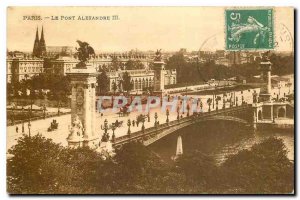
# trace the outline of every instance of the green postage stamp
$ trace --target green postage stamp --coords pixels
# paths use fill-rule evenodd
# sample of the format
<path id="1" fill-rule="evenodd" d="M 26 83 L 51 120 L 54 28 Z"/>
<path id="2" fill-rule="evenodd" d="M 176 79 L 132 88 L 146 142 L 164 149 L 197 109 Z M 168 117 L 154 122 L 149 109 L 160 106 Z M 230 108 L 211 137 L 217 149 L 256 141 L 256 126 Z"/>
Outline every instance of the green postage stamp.
<path id="1" fill-rule="evenodd" d="M 274 49 L 274 34 L 273 13 L 273 9 L 226 9 L 225 12 L 226 34 L 226 50 L 247 50 Z"/>

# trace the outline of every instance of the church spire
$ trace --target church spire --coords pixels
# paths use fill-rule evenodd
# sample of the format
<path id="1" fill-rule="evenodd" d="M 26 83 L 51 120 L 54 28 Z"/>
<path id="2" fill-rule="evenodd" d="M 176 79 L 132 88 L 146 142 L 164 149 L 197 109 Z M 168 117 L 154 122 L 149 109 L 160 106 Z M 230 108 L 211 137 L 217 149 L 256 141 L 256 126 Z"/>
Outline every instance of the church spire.
<path id="1" fill-rule="evenodd" d="M 44 36 L 43 26 L 42 25 L 41 37 L 39 43 L 39 50 L 40 56 L 44 56 L 46 53 L 46 46 Z"/>
<path id="2" fill-rule="evenodd" d="M 33 52 L 32 54 L 34 55 L 32 56 L 39 57 L 39 41 L 38 26 L 36 30 L 36 35 L 34 43 Z"/>
<path id="3" fill-rule="evenodd" d="M 42 25 L 41 37 L 41 41 L 44 40 L 44 36 L 43 27 Z"/>
<path id="4" fill-rule="evenodd" d="M 35 41 L 39 41 L 38 26 L 37 28 L 36 31 L 36 36 Z"/>

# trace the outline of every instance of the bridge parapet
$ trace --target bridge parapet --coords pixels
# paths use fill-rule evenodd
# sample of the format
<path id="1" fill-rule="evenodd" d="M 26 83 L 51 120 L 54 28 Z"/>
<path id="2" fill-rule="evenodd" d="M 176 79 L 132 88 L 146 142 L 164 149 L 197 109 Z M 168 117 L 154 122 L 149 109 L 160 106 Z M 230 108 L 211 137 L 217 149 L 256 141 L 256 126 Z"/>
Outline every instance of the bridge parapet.
<path id="1" fill-rule="evenodd" d="M 210 120 L 228 120 L 235 121 L 241 123 L 247 123 L 247 121 L 245 120 L 234 117 L 228 117 L 229 114 L 233 114 L 239 112 L 252 111 L 252 105 L 245 104 L 240 106 L 224 109 L 216 110 L 209 112 L 200 113 L 194 114 L 188 117 L 185 117 L 179 120 L 175 120 L 168 123 L 161 124 L 147 129 L 132 133 L 130 135 L 126 135 L 116 138 L 113 144 L 114 147 L 117 148 L 121 145 L 128 142 L 133 141 L 138 141 L 143 142 L 144 145 L 149 145 L 167 135 L 191 124 L 203 121 Z M 218 115 L 222 115 L 214 119 L 212 118 Z M 221 116 L 225 114 L 227 116 Z"/>

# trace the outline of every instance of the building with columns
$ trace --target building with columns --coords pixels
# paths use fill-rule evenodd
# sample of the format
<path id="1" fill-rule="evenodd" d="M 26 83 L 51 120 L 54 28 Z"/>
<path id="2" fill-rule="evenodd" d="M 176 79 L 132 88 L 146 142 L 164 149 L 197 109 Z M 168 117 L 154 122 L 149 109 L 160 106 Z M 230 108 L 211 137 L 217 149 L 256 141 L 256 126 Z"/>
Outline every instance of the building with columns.
<path id="1" fill-rule="evenodd" d="M 144 70 L 126 70 L 112 71 L 107 73 L 107 74 L 109 78 L 109 88 L 112 93 L 113 91 L 113 86 L 115 82 L 117 86 L 118 86 L 121 80 L 122 81 L 123 74 L 127 71 L 130 77 L 131 77 L 131 81 L 133 85 L 133 91 L 143 91 L 143 88 L 147 88 L 155 86 L 154 85 L 154 70 L 148 70 L 142 69 Z M 177 76 L 176 70 L 165 70 L 164 77 L 165 75 L 164 84 L 165 85 L 176 84 L 177 79 L 176 78 L 176 74 Z"/>

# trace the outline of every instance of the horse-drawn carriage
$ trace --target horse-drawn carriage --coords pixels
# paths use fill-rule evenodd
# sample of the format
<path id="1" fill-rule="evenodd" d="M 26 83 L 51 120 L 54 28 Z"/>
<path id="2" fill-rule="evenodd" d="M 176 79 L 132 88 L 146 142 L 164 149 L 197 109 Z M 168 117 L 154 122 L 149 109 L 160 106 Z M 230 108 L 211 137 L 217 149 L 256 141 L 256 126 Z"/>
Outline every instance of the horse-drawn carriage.
<path id="1" fill-rule="evenodd" d="M 56 120 L 53 119 L 53 120 L 50 125 L 50 126 L 47 131 L 50 132 L 57 129 L 58 128 L 58 124 Z"/>
<path id="2" fill-rule="evenodd" d="M 121 110 L 118 112 L 119 116 L 119 117 L 126 116 L 127 116 L 131 113 L 128 111 L 128 107 L 126 106 L 123 107 L 119 109 Z"/>
<path id="3" fill-rule="evenodd" d="M 123 121 L 120 121 L 116 120 L 116 122 L 111 124 L 109 127 L 109 129 L 111 129 L 113 125 L 115 128 L 119 128 L 123 126 Z"/>

